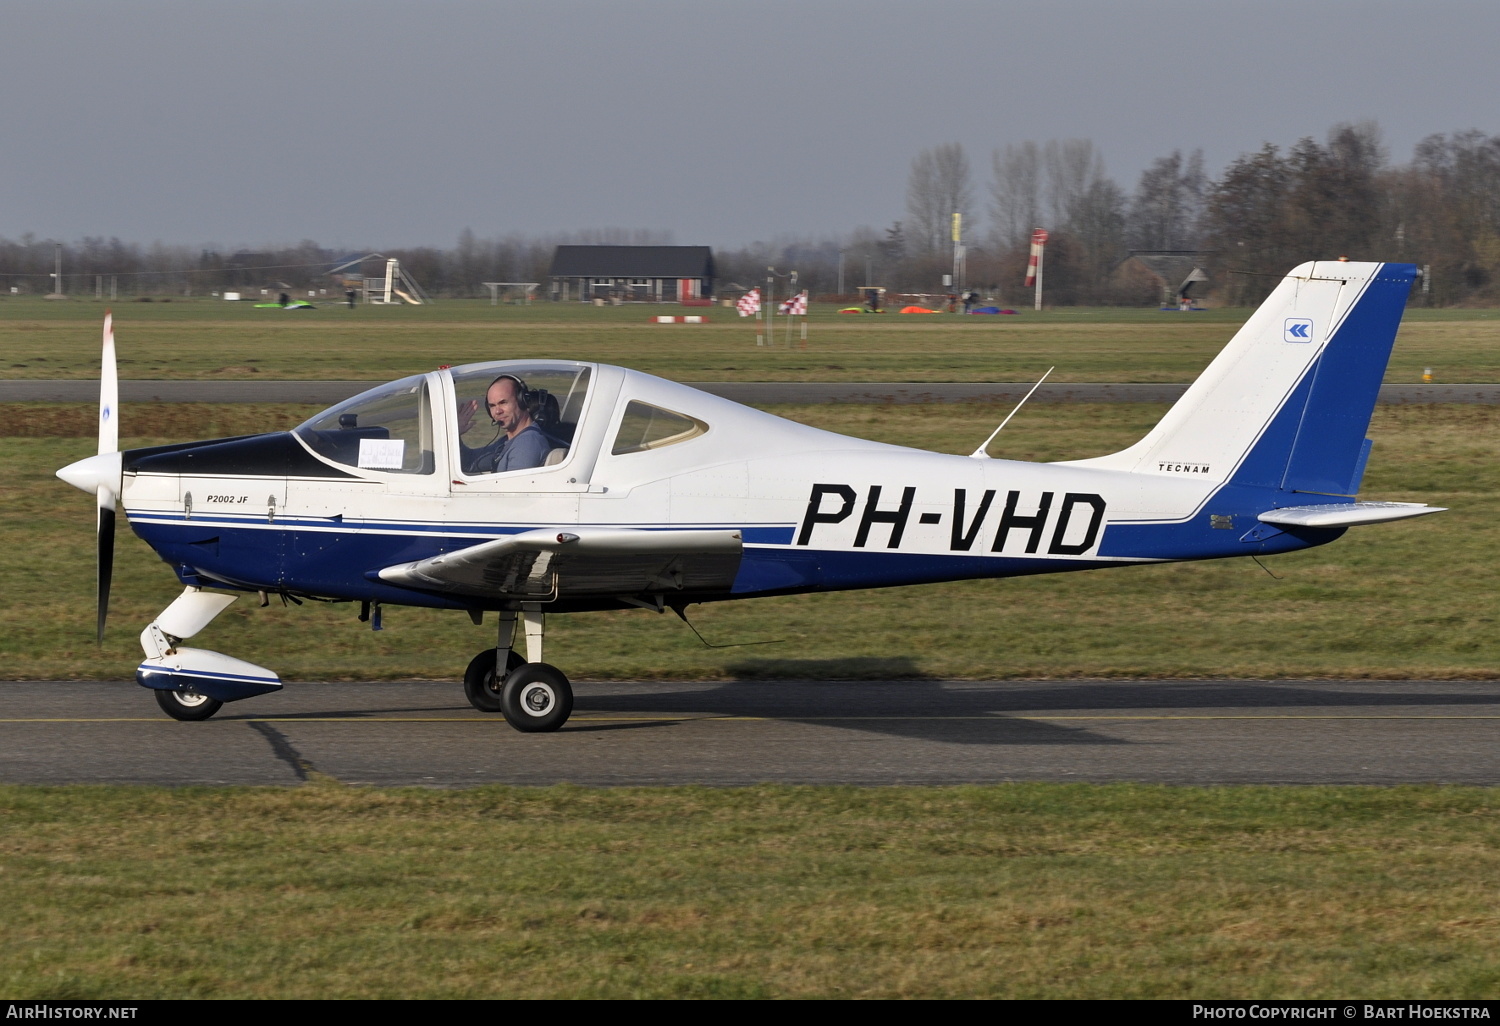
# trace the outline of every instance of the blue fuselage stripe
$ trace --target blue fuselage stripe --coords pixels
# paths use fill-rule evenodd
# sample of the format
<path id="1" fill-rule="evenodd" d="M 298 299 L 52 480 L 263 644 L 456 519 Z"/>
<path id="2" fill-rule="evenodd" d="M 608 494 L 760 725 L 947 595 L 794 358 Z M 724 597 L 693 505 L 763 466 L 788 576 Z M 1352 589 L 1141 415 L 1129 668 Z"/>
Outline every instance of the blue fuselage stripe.
<path id="1" fill-rule="evenodd" d="M 536 528 L 494 525 L 483 535 L 398 529 L 393 525 L 371 530 L 347 523 L 337 528 L 325 523 L 312 531 L 296 522 L 246 524 L 225 518 L 211 520 L 137 516 L 130 521 L 134 530 L 190 583 L 195 575 L 249 589 L 290 590 L 333 598 L 458 608 L 471 604 L 461 599 L 415 591 L 382 582 L 373 575 L 382 568 L 457 551 L 487 538 Z M 1284 532 L 1265 542 L 1246 544 L 1238 539 L 1253 523 L 1253 515 L 1233 533 L 1198 524 L 1116 524 L 1107 526 L 1097 556 L 1062 559 L 1043 556 L 1009 556 L 1002 553 L 923 553 L 892 551 L 882 548 L 835 550 L 790 545 L 792 528 L 738 528 L 746 534 L 762 530 L 770 542 L 748 541 L 730 595 L 745 595 L 900 585 L 977 578 L 995 578 L 1167 559 L 1196 559 L 1286 551 L 1337 536 L 1327 531 L 1308 539 Z M 1117 544 L 1122 534 L 1129 536 L 1129 545 Z"/>

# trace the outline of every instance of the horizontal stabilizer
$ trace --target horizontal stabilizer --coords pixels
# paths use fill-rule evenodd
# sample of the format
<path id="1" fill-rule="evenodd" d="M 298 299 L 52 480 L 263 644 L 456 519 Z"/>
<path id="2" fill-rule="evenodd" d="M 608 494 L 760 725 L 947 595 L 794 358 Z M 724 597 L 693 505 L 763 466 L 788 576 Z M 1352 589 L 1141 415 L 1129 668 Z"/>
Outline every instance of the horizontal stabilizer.
<path id="1" fill-rule="evenodd" d="M 530 530 L 423 560 L 385 568 L 377 574 L 381 580 L 400 586 L 472 596 L 547 599 L 563 596 L 637 594 L 641 592 L 727 590 L 737 574 L 742 551 L 741 533 L 736 530 L 646 530 L 588 527 Z"/>
<path id="2" fill-rule="evenodd" d="M 1257 519 L 1261 522 L 1284 526 L 1319 528 L 1339 528 L 1371 523 L 1389 522 L 1444 511 L 1444 507 L 1434 507 L 1419 503 L 1383 502 L 1357 502 L 1349 503 L 1310 505 L 1276 509 L 1260 514 Z"/>

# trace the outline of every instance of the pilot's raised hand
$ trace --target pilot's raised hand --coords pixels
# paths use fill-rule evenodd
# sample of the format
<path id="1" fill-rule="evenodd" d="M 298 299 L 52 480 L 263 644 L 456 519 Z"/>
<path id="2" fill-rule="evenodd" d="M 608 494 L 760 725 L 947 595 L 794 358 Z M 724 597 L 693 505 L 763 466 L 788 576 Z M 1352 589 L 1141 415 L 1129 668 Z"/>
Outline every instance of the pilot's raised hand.
<path id="1" fill-rule="evenodd" d="M 473 419 L 479 407 L 479 401 L 474 398 L 460 405 L 457 416 L 457 424 L 460 435 L 467 433 L 472 425 Z"/>

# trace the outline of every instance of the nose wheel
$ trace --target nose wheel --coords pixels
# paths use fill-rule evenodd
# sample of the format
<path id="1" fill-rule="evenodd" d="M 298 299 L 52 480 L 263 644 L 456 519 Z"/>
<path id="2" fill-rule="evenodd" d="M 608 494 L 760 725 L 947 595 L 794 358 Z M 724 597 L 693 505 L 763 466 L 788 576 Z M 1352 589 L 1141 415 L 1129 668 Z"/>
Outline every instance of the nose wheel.
<path id="1" fill-rule="evenodd" d="M 159 707 L 171 717 L 181 721 L 201 721 L 212 717 L 222 706 L 223 702 L 195 692 L 166 689 L 155 689 L 154 694 Z"/>

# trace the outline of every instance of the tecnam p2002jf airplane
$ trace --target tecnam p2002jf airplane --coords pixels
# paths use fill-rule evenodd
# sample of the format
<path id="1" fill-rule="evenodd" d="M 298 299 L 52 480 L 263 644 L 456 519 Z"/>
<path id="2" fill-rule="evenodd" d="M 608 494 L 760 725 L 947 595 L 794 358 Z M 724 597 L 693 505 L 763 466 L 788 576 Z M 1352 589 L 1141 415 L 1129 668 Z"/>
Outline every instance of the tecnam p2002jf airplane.
<path id="1" fill-rule="evenodd" d="M 1284 552 L 1325 544 L 1353 526 L 1436 512 L 1423 504 L 1355 501 L 1371 443 L 1365 434 L 1415 271 L 1410 265 L 1319 261 L 1293 269 L 1154 429 L 1127 450 L 1096 458 L 1045 464 L 941 454 L 847 437 L 794 423 L 661 378 L 613 366 L 556 360 L 517 360 L 439 369 L 371 389 L 313 418 L 293 431 L 117 451 L 118 404 L 112 339 L 106 325 L 98 454 L 58 471 L 60 478 L 96 496 L 99 513 L 98 627 L 101 637 L 108 598 L 116 505 L 123 504 L 133 530 L 171 566 L 186 589 L 140 635 L 146 657 L 136 677 L 174 718 L 206 719 L 223 704 L 281 688 L 275 672 L 226 655 L 183 646 L 243 591 L 358 602 L 378 626 L 381 605 L 405 605 L 499 613 L 498 638 L 470 662 L 464 684 L 469 702 L 525 731 L 556 730 L 572 711 L 568 678 L 542 660 L 544 614 L 639 607 L 660 611 L 698 602 Z M 515 412 L 496 411 L 496 395 L 507 396 L 543 434 L 524 469 L 496 469 Z M 519 618 L 527 657 L 512 648 Z"/>

